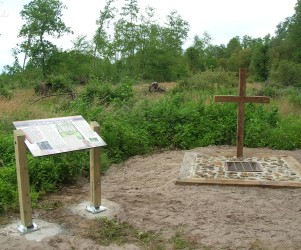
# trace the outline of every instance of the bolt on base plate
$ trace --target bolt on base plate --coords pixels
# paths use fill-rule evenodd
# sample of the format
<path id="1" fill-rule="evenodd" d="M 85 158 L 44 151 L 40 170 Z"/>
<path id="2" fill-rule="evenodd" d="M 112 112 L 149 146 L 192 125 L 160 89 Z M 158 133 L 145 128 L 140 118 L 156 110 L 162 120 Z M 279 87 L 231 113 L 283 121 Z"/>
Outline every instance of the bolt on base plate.
<path id="1" fill-rule="evenodd" d="M 20 225 L 17 227 L 18 231 L 22 234 L 24 234 L 39 230 L 39 227 L 34 223 L 30 226 L 26 227 L 22 225 Z"/>
<path id="2" fill-rule="evenodd" d="M 86 210 L 94 214 L 96 214 L 104 211 L 108 209 L 107 208 L 102 206 L 96 207 L 95 207 L 91 205 L 87 206 L 86 205 Z"/>

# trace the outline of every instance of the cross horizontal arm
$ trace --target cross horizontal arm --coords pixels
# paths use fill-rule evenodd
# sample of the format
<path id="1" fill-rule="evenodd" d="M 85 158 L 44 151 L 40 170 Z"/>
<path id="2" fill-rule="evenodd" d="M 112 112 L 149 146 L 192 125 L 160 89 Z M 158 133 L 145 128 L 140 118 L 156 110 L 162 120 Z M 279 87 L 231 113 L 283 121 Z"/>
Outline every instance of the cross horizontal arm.
<path id="1" fill-rule="evenodd" d="M 215 96 L 215 102 L 234 102 L 239 103 L 237 102 L 244 103 L 268 103 L 270 102 L 270 98 L 265 96 L 234 96 L 228 95 L 230 96 Z"/>

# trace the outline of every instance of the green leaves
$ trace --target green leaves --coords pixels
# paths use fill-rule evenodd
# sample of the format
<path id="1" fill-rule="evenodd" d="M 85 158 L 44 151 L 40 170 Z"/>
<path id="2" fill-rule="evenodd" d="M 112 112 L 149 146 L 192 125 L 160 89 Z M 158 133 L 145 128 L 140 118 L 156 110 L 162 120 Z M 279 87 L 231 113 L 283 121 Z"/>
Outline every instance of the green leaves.
<path id="1" fill-rule="evenodd" d="M 188 23 L 179 16 L 176 12 L 172 12 L 168 17 L 164 26 L 158 24 L 154 17 L 155 16 L 154 9 L 150 8 L 146 8 L 146 16 L 140 12 L 137 0 L 129 0 L 121 7 L 120 16 L 116 17 L 117 10 L 113 5 L 114 1 L 107 0 L 104 9 L 100 11 L 100 16 L 97 22 L 98 26 L 94 38 L 94 74 L 99 77 L 98 73 L 100 62 L 95 59 L 109 60 L 115 69 L 111 74 L 119 74 L 119 78 L 126 76 L 130 76 L 136 78 L 156 79 L 157 81 L 170 80 L 175 80 L 179 78 L 179 75 L 186 74 L 186 65 L 182 63 L 182 47 L 188 35 Z M 114 23 L 113 27 L 110 25 Z"/>
<path id="2" fill-rule="evenodd" d="M 20 13 L 21 17 L 27 22 L 21 27 L 23 28 L 19 31 L 21 36 L 26 36 L 30 33 L 31 36 L 42 36 L 46 35 L 54 36 L 57 38 L 59 38 L 63 32 L 71 32 L 70 28 L 66 27 L 64 23 L 61 18 L 62 16 L 62 10 L 66 8 L 60 1 L 56 0 L 34 0 L 25 5 Z"/>
<path id="3" fill-rule="evenodd" d="M 288 60 L 281 60 L 278 65 L 277 70 L 273 72 L 272 77 L 275 81 L 279 83 L 283 86 L 292 86 L 301 87 L 301 63 L 295 63 Z"/>
<path id="4" fill-rule="evenodd" d="M 57 38 L 61 37 L 65 33 L 70 33 L 71 29 L 65 25 L 61 18 L 62 16 L 62 11 L 65 7 L 60 1 L 56 0 L 34 0 L 24 6 L 20 14 L 22 18 L 25 22 L 22 27 L 19 33 L 19 37 L 23 37 L 25 40 L 20 44 L 21 52 L 25 52 L 24 65 L 28 55 L 33 63 L 31 64 L 41 67 L 43 75 L 45 78 L 47 68 L 46 61 L 50 56 L 56 49 L 56 46 L 49 41 L 45 39 L 45 36 L 51 36 Z"/>

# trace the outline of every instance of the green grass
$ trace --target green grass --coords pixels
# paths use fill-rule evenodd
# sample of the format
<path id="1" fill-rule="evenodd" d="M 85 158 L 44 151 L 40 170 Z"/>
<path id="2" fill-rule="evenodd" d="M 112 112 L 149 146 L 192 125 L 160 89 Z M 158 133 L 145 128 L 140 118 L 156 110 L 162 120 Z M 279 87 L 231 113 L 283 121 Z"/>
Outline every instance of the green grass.
<path id="1" fill-rule="evenodd" d="M 85 235 L 85 237 L 92 239 L 97 242 L 101 245 L 107 246 L 113 244 L 121 245 L 126 244 L 133 244 L 138 245 L 144 249 L 151 249 L 155 250 L 166 249 L 181 249 L 191 250 L 196 249 L 207 249 L 202 246 L 198 244 L 196 239 L 191 239 L 184 234 L 183 230 L 178 230 L 170 239 L 162 237 L 160 233 L 138 229 L 126 222 L 118 222 L 115 220 L 110 220 L 106 218 L 101 218 L 96 221 L 94 226 L 88 230 L 88 231 Z"/>
<path id="2" fill-rule="evenodd" d="M 154 232 L 150 231 L 145 231 L 136 229 L 131 225 L 126 222 L 120 222 L 120 223 L 115 220 L 110 220 L 106 218 L 101 218 L 95 222 L 95 226 L 90 229 L 85 236 L 88 238 L 92 239 L 97 242 L 101 245 L 107 246 L 114 243 L 118 245 L 122 245 L 126 243 L 130 244 L 131 243 L 138 244 L 145 249 L 163 249 L 164 241 L 159 235 Z"/>
<path id="3" fill-rule="evenodd" d="M 188 249 L 186 250 L 200 249 L 201 246 L 198 243 L 196 238 L 188 238 L 186 235 L 185 237 L 184 230 L 181 228 L 179 228 L 171 238 L 170 241 L 173 247 L 173 249 Z M 204 249 L 206 248 L 201 248 Z"/>

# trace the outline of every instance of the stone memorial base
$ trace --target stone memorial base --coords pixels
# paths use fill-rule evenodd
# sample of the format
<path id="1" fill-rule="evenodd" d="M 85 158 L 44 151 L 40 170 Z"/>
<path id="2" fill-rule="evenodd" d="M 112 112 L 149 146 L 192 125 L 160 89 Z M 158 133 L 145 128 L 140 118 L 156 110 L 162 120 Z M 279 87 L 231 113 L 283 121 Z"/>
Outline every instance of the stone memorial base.
<path id="1" fill-rule="evenodd" d="M 301 164 L 296 159 L 291 156 L 281 155 L 283 156 L 275 156 L 268 154 L 262 154 L 258 153 L 251 157 L 239 158 L 229 155 L 208 155 L 191 152 L 187 152 L 184 156 L 183 163 L 182 163 L 176 183 L 181 184 L 231 185 L 246 186 L 254 186 L 280 188 L 280 187 L 301 188 Z M 255 162 L 261 166 L 261 171 L 256 172 L 240 171 L 228 171 L 225 163 L 230 161 Z"/>

